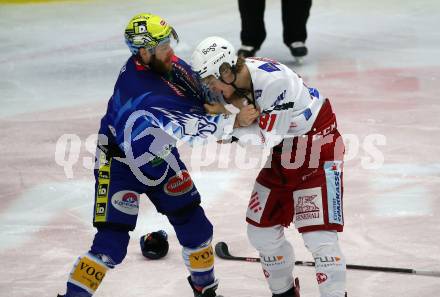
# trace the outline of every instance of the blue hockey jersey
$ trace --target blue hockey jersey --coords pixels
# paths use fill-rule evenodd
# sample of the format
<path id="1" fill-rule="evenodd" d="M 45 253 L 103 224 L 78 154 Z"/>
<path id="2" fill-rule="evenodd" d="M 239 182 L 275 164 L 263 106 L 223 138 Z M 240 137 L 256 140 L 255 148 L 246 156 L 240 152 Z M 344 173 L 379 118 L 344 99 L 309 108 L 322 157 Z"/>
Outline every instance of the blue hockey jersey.
<path id="1" fill-rule="evenodd" d="M 107 111 L 102 119 L 99 134 L 104 135 L 109 147 L 116 147 L 119 152 L 115 156 L 126 157 L 131 162 L 137 161 L 136 167 L 140 168 L 144 174 L 151 176 L 161 176 L 166 168 L 163 163 L 164 159 L 171 154 L 180 162 L 176 146 L 177 139 L 193 144 L 206 141 L 210 135 L 218 139 L 227 138 L 232 131 L 235 115 L 207 115 L 203 106 L 210 98 L 209 91 L 203 87 L 199 78 L 184 61 L 176 57 L 173 60 L 173 69 L 168 75 L 161 75 L 138 62 L 135 56 L 131 56 L 122 68 L 114 88 L 114 92 L 108 103 Z M 173 164 L 169 164 L 173 168 Z"/>

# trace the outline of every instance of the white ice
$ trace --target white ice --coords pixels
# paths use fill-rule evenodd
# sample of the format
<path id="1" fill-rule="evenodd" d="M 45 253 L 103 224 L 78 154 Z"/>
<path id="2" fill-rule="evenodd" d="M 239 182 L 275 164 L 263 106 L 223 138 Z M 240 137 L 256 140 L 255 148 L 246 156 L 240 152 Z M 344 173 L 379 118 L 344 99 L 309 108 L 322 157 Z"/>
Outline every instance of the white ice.
<path id="1" fill-rule="evenodd" d="M 89 248 L 94 232 L 91 223 L 93 196 L 93 174 L 85 165 L 93 154 L 93 147 L 85 140 L 96 132 L 119 70 L 129 55 L 122 34 L 126 23 L 134 13 L 149 11 L 161 15 L 174 25 L 182 40 L 176 53 L 187 60 L 197 42 L 209 35 L 223 36 L 239 46 L 240 20 L 236 1 L 156 1 L 76 0 L 20 5 L 0 4 L 0 221 L 0 296 L 17 297 L 53 296 L 64 291 L 68 274 L 75 259 Z M 345 168 L 345 230 L 339 237 L 349 264 L 388 266 L 440 271 L 440 134 L 438 97 L 440 93 L 440 2 L 435 0 L 413 1 L 322 0 L 314 1 L 309 22 L 309 54 L 301 66 L 294 65 L 288 50 L 282 43 L 280 0 L 267 0 L 265 17 L 268 35 L 259 55 L 271 57 L 287 64 L 301 74 L 306 82 L 331 99 L 336 109 L 340 129 L 346 137 L 348 159 Z M 165 217 L 155 213 L 152 205 L 144 196 L 137 228 L 133 233 L 126 261 L 108 274 L 95 296 L 191 296 L 177 240 Z M 215 226 L 215 241 L 227 241 L 235 255 L 257 255 L 246 240 L 244 216 L 251 188 L 259 169 L 239 170 L 233 158 L 237 148 L 232 145 L 230 153 L 207 150 L 215 159 L 211 166 L 192 169 L 194 180 L 203 197 L 203 206 Z M 440 296 L 440 278 L 377 272 L 348 271 L 347 290 L 352 297 L 428 297 Z M 227 296 L 270 296 L 260 266 L 252 263 L 228 262 L 217 259 L 216 272 L 221 281 L 219 292 Z M 168 230 L 171 247 L 168 257 L 159 261 L 146 261 L 139 252 L 138 239 L 141 234 L 161 228 Z M 76 134 L 80 145 L 74 153 L 64 155 L 78 161 L 72 167 L 73 178 L 67 178 L 63 167 L 57 164 L 55 154 L 57 140 L 64 134 Z M 303 297 L 319 297 L 313 268 L 296 267 L 295 272 L 300 277 Z M 289 229 L 286 234 L 295 247 L 297 260 L 312 260 L 295 229 Z M 379 151 L 374 157 L 368 147 L 371 140 L 380 140 L 374 145 Z M 182 152 L 187 163 L 191 161 L 191 150 L 184 148 Z M 383 164 L 372 163 L 378 157 L 383 156 Z"/>

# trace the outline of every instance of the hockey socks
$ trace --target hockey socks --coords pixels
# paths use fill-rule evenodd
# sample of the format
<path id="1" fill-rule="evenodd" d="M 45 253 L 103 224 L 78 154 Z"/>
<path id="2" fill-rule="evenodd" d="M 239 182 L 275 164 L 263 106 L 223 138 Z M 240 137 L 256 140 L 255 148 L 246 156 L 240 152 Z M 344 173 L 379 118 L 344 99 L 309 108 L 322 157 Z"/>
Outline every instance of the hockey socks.
<path id="1" fill-rule="evenodd" d="M 209 240 L 201 245 L 197 248 L 192 249 L 184 247 L 182 253 L 185 264 L 190 273 L 192 286 L 197 290 L 202 291 L 206 287 L 214 283 L 215 282 L 214 271 L 214 256 L 213 249 L 211 243 L 211 238 Z"/>
<path id="2" fill-rule="evenodd" d="M 106 273 L 109 268 L 104 262 L 93 254 L 88 253 L 78 259 L 75 264 L 70 274 L 67 285 L 67 290 L 66 297 L 88 297 L 93 295 L 101 283 Z"/>
<path id="3" fill-rule="evenodd" d="M 262 268 L 270 289 L 273 294 L 280 294 L 285 292 L 294 287 L 293 269 L 295 259 L 293 249 L 290 243 L 285 239 L 283 227 L 279 225 L 266 228 L 257 227 L 249 224 L 248 227 L 248 238 L 252 245 L 259 251 Z"/>
<path id="4" fill-rule="evenodd" d="M 332 231 L 315 231 L 313 232 L 303 233 L 303 238 L 306 246 L 313 256 L 315 260 L 316 277 L 319 287 L 321 297 L 341 297 L 345 296 L 346 270 L 346 262 L 339 246 L 337 233 Z"/>

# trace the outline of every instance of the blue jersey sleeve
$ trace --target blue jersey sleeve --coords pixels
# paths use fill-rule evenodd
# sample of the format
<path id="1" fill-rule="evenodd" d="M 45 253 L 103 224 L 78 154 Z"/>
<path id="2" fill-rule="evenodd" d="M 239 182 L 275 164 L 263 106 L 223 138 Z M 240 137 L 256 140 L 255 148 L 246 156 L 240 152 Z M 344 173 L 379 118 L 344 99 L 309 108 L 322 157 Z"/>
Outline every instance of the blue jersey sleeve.
<path id="1" fill-rule="evenodd" d="M 206 143 L 210 137 L 218 139 L 228 138 L 232 131 L 235 119 L 235 115 L 209 115 L 203 112 L 199 109 L 189 110 L 181 106 L 177 105 L 172 108 L 168 108 L 164 105 L 162 96 L 158 96 L 151 93 L 147 93 L 132 101 L 134 105 L 138 102 L 147 102 L 146 106 L 142 106 L 136 110 L 131 112 L 128 116 L 124 127 L 119 128 L 118 143 L 122 144 L 123 134 L 127 135 L 130 129 L 131 139 L 143 138 L 146 135 L 153 135 L 157 138 L 161 137 L 166 138 L 169 143 L 169 136 L 176 141 L 178 140 L 189 143 L 190 145 Z M 154 104 L 154 102 L 162 102 L 162 104 Z"/>
<path id="2" fill-rule="evenodd" d="M 232 131 L 235 119 L 235 115 L 209 115 L 205 113 L 187 112 L 180 110 L 172 110 L 161 107 L 151 107 L 149 110 L 149 116 L 152 122 L 153 122 L 170 136 L 177 140 L 180 140 L 188 143 L 191 145 L 204 143 L 211 137 L 218 139 L 228 138 Z"/>

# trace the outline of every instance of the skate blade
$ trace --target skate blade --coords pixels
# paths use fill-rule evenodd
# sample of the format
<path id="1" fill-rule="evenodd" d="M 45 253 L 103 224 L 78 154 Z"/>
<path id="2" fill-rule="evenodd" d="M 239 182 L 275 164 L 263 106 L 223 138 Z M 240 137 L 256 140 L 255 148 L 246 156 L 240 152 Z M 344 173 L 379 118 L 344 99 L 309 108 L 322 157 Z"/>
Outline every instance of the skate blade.
<path id="1" fill-rule="evenodd" d="M 294 64 L 297 65 L 303 65 L 304 63 L 304 57 L 294 57 Z"/>

